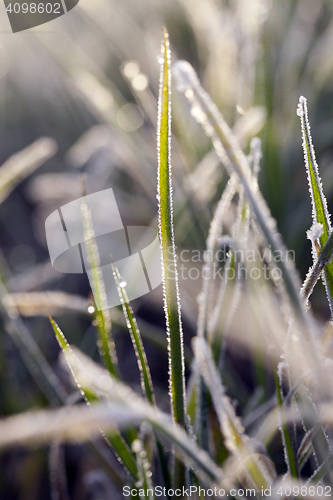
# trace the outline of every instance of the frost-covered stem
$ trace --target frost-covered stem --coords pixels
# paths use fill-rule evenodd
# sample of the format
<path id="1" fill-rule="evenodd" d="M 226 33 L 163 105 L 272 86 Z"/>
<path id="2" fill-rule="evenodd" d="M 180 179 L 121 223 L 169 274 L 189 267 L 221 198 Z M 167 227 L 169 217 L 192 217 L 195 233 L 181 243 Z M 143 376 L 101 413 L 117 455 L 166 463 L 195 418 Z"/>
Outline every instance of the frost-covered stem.
<path id="1" fill-rule="evenodd" d="M 308 115 L 307 100 L 301 95 L 296 113 L 301 118 L 301 127 L 302 133 L 304 160 L 306 168 L 312 207 L 312 217 L 314 226 L 319 224 L 322 225 L 322 231 L 317 241 L 312 241 L 313 260 L 315 264 L 317 260 L 317 253 L 316 245 L 319 245 L 319 251 L 324 247 L 332 231 L 329 211 L 328 213 L 327 202 L 323 190 L 311 136 L 311 130 Z M 333 315 L 333 263 L 327 261 L 322 278 L 324 283 L 329 304 L 331 311 L 331 315 Z M 310 283 L 311 279 L 311 275 L 307 277 L 307 282 Z M 313 286 L 319 277 L 320 273 L 317 278 L 314 276 L 315 280 Z M 310 288 L 309 296 L 312 290 Z M 320 269 L 320 265 L 316 270 Z"/>
<path id="2" fill-rule="evenodd" d="M 170 98 L 171 94 L 170 55 L 168 33 L 163 29 L 163 37 L 161 55 L 162 62 L 160 80 L 157 141 L 158 161 L 158 189 L 159 211 L 159 232 L 161 245 L 162 268 L 164 303 L 168 340 L 169 378 L 169 389 L 173 421 L 185 427 L 185 370 L 183 338 L 176 258 L 173 224 L 172 187 L 171 172 L 171 105 Z M 176 458 L 174 465 L 174 484 L 179 487 L 185 485 L 185 466 Z M 173 269 L 170 272 L 170 265 Z"/>
<path id="3" fill-rule="evenodd" d="M 81 206 L 81 212 L 84 231 L 85 243 L 87 258 L 92 271 L 92 277 L 94 285 L 96 301 L 95 314 L 96 325 L 99 339 L 98 346 L 101 357 L 110 373 L 117 378 L 119 378 L 118 368 L 118 364 L 115 346 L 111 333 L 111 321 L 110 312 L 107 306 L 105 289 L 105 285 L 103 280 L 99 253 L 95 238 L 95 234 L 92 222 L 91 213 L 86 198 L 86 188 L 82 177 L 81 184 L 83 202 Z"/>
<path id="4" fill-rule="evenodd" d="M 169 363 L 169 385 L 172 413 L 174 421 L 185 426 L 185 371 L 181 317 L 174 237 L 171 168 L 171 107 L 170 96 L 171 92 L 170 79 L 170 54 L 168 34 L 163 30 L 162 55 L 163 60 L 161 70 L 159 100 L 157 141 L 158 145 L 158 189 L 159 211 L 159 231 L 161 243 L 164 302 L 168 337 Z M 171 274 L 170 265 L 173 269 Z"/>
<path id="5" fill-rule="evenodd" d="M 206 132 L 212 139 L 213 144 L 220 159 L 227 167 L 230 174 L 234 172 L 243 186 L 247 198 L 255 215 L 262 232 L 267 242 L 271 246 L 272 252 L 285 252 L 285 248 L 277 231 L 276 225 L 271 216 L 268 208 L 253 180 L 248 161 L 245 156 L 232 132 L 215 105 L 202 87 L 195 72 L 190 64 L 184 61 L 180 61 L 175 64 L 173 73 L 175 78 L 178 90 L 184 92 L 192 105 L 192 113 L 200 123 L 202 123 Z M 295 316 L 305 332 L 309 332 L 309 325 L 304 313 L 304 309 L 299 298 L 299 291 L 298 278 L 294 268 L 292 262 L 282 259 L 277 264 L 280 268 L 287 294 L 292 305 Z"/>

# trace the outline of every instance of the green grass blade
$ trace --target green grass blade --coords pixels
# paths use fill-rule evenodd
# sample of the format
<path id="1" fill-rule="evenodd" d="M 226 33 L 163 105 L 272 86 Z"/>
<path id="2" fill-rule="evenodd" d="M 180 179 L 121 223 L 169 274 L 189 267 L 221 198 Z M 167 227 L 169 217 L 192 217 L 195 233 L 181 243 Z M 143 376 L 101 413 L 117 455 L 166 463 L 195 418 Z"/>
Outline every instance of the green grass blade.
<path id="1" fill-rule="evenodd" d="M 249 479 L 256 489 L 260 491 L 261 487 L 267 488 L 272 483 L 274 474 L 273 471 L 266 467 L 256 458 L 252 442 L 246 434 L 242 425 L 229 399 L 225 393 L 219 374 L 213 360 L 211 349 L 205 339 L 197 336 L 193 340 L 193 346 L 196 359 L 198 363 L 199 369 L 210 392 L 220 425 L 221 431 L 225 440 L 225 445 L 229 452 L 241 460 L 246 459 L 246 475 Z"/>
<path id="2" fill-rule="evenodd" d="M 158 189 L 159 211 L 159 228 L 162 251 L 162 261 L 164 300 L 169 346 L 169 371 L 170 375 L 169 384 L 173 418 L 178 424 L 185 426 L 185 392 L 184 363 L 183 338 L 177 274 L 173 224 L 172 189 L 170 156 L 171 152 L 171 104 L 170 99 L 171 95 L 170 54 L 168 34 L 163 30 L 163 37 L 161 57 L 162 63 L 161 67 L 157 139 L 158 143 Z M 169 268 L 170 264 L 170 250 L 175 273 L 170 274 Z"/>
<path id="3" fill-rule="evenodd" d="M 84 229 L 85 241 L 87 256 L 91 271 L 96 302 L 94 315 L 99 339 L 98 345 L 101 357 L 108 371 L 115 377 L 119 378 L 115 345 L 111 335 L 111 321 L 110 312 L 107 307 L 106 298 L 105 287 L 100 266 L 100 258 L 97 245 L 94 237 L 95 235 L 88 203 L 84 201 L 81 207 L 83 225 Z M 83 192 L 86 192 L 84 187 Z"/>
<path id="4" fill-rule="evenodd" d="M 304 158 L 307 174 L 312 206 L 312 212 L 313 224 L 317 223 L 322 224 L 323 231 L 319 239 L 320 249 L 323 249 L 327 241 L 332 230 L 326 199 L 323 190 L 318 167 L 316 160 L 314 148 L 312 142 L 310 125 L 308 115 L 307 101 L 302 95 L 299 100 L 299 104 L 297 109 L 297 113 L 301 120 Z M 323 279 L 331 312 L 333 316 L 333 263 L 327 262 L 325 267 Z M 314 240 L 313 243 L 313 256 L 315 263 L 318 256 L 316 250 Z"/>
<path id="5" fill-rule="evenodd" d="M 149 367 L 140 332 L 135 316 L 129 302 L 126 290 L 126 284 L 122 280 L 119 271 L 113 262 L 112 264 L 113 272 L 120 300 L 122 305 L 123 311 L 134 349 L 140 374 L 142 390 L 150 404 L 155 405 L 156 403 L 152 381 Z"/>
<path id="6" fill-rule="evenodd" d="M 127 327 L 129 331 L 132 342 L 137 360 L 138 367 L 140 372 L 141 384 L 142 389 L 148 401 L 152 406 L 156 406 L 156 402 L 151 375 L 139 328 L 128 299 L 126 288 L 126 284 L 122 280 L 118 269 L 114 263 L 112 263 L 113 272 L 123 310 L 124 315 Z M 157 440 L 156 444 L 157 448 L 157 452 L 161 470 L 166 488 L 170 488 L 171 487 L 166 458 L 161 443 Z"/>
<path id="7" fill-rule="evenodd" d="M 131 388 L 112 377 L 104 368 L 97 364 L 78 349 L 73 347 L 72 350 L 74 355 L 71 360 L 72 368 L 80 385 L 84 388 L 93 389 L 100 399 L 109 405 L 111 419 L 110 425 L 115 417 L 123 427 L 128 427 L 146 420 L 155 432 L 169 444 L 180 451 L 179 460 L 194 467 L 199 478 L 203 474 L 212 481 L 220 481 L 223 473 L 207 454 L 197 446 L 193 438 L 187 434 L 183 428 L 174 422 L 170 415 L 161 412 L 133 392 Z M 179 487 L 185 486 L 183 482 Z"/>
<path id="8" fill-rule="evenodd" d="M 282 422 L 281 414 L 283 411 L 283 399 L 282 388 L 277 368 L 274 372 L 276 391 L 278 403 L 278 416 L 281 421 L 280 430 L 283 444 L 285 452 L 285 461 L 287 465 L 290 475 L 294 478 L 298 478 L 298 473 L 296 461 L 291 439 L 289 429 L 287 424 Z"/>
<path id="9" fill-rule="evenodd" d="M 169 367 L 169 391 L 173 421 L 185 427 L 185 406 L 186 402 L 185 393 L 185 368 L 182 325 L 181 320 L 181 310 L 179 294 L 174 237 L 171 167 L 171 77 L 170 64 L 171 58 L 168 33 L 164 29 L 161 51 L 161 66 L 158 113 L 157 149 L 158 155 L 158 184 L 159 230 L 162 254 L 162 268 L 164 303 L 168 339 Z M 176 458 L 174 468 L 174 483 L 178 488 L 185 484 L 185 468 Z M 174 272 L 170 274 L 170 257 Z"/>
<path id="10" fill-rule="evenodd" d="M 69 367 L 78 386 L 84 396 L 87 403 L 91 404 L 99 401 L 99 397 L 91 383 L 87 383 L 87 385 L 83 386 L 78 377 L 78 370 L 76 369 L 77 359 L 72 349 L 68 343 L 63 333 L 59 327 L 51 317 L 49 317 L 54 332 L 60 346 L 64 354 Z M 132 454 L 122 436 L 118 432 L 114 432 L 106 437 L 111 445 L 117 457 L 134 479 L 137 480 L 137 467 L 136 462 Z M 83 365 L 81 370 L 85 371 Z"/>

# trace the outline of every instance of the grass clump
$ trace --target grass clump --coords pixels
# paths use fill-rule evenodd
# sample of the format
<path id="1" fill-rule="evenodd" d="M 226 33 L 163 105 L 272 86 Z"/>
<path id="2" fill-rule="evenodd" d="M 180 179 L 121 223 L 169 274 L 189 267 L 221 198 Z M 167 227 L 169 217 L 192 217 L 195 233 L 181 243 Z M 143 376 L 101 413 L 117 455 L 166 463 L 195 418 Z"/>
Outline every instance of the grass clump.
<path id="1" fill-rule="evenodd" d="M 318 493 L 323 486 L 331 488 L 333 389 L 331 384 L 332 360 L 326 349 L 333 332 L 328 324 L 325 333 L 305 304 L 318 280 L 322 275 L 330 305 L 332 301 L 332 229 L 312 144 L 305 98 L 300 99 L 298 113 L 301 119 L 304 154 L 313 208 L 313 225 L 309 233 L 312 243 L 313 263 L 302 289 L 298 274 L 259 188 L 258 175 L 262 143 L 254 136 L 247 154 L 188 62 L 177 61 L 171 69 L 170 38 L 164 29 L 162 40 L 157 136 L 158 161 L 157 170 L 158 219 L 160 242 L 171 415 L 161 410 L 144 344 L 152 336 L 141 334 L 135 310 L 127 298 L 126 287 L 111 256 L 110 261 L 121 304 L 123 323 L 129 332 L 139 372 L 141 395 L 124 382 L 112 330 L 112 313 L 106 306 L 105 286 L 88 205 L 83 201 L 82 212 L 86 252 L 93 275 L 95 295 L 94 320 L 103 367 L 76 347 L 70 346 L 58 324 L 50 317 L 51 325 L 62 352 L 60 366 L 70 377 L 65 390 L 38 350 L 31 344 L 20 317 L 68 311 L 88 316 L 89 300 L 79 301 L 76 295 L 32 293 L 28 296 L 9 294 L 3 284 L 3 313 L 33 361 L 31 371 L 37 369 L 41 389 L 47 397 L 51 388 L 56 395 L 56 404 L 50 396 L 50 403 L 63 408 L 28 413 L 0 420 L 0 448 L 49 442 L 89 443 L 101 457 L 105 442 L 118 459 L 113 465 L 106 459 L 117 488 L 128 486 L 139 498 L 155 499 L 155 487 L 163 485 L 169 498 L 173 488 L 189 488 L 197 493 L 200 487 L 239 491 L 248 488 L 257 496 L 270 487 L 276 496 L 290 497 L 289 490 L 292 486 L 296 497 L 307 487 Z M 185 357 L 175 237 L 175 221 L 171 164 L 171 79 L 173 74 L 178 92 L 185 95 L 192 117 L 202 126 L 229 178 L 216 205 L 208 233 L 198 305 L 197 331 L 192 340 L 193 354 L 188 363 L 187 385 L 185 379 Z M 255 389 L 251 395 L 244 383 L 245 401 L 241 402 L 238 367 L 232 366 L 229 357 L 233 335 L 244 350 L 251 353 Z M 274 451 L 279 446 L 285 460 L 282 468 Z M 223 249 L 227 258 L 222 263 L 218 259 L 218 252 Z M 45 156 L 37 157 L 33 169 Z M 15 173 L 12 179 L 13 184 L 19 179 Z"/>

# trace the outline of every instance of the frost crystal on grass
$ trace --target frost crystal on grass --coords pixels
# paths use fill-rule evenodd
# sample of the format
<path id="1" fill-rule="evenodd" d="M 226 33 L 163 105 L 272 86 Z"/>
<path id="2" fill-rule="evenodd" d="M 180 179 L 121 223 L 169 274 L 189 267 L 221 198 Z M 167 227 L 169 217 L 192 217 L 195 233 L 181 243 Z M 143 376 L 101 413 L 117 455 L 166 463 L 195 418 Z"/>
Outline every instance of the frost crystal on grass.
<path id="1" fill-rule="evenodd" d="M 322 236 L 323 232 L 323 224 L 315 222 L 311 227 L 306 233 L 307 235 L 307 237 L 314 245 L 316 241 L 317 240 Z"/>

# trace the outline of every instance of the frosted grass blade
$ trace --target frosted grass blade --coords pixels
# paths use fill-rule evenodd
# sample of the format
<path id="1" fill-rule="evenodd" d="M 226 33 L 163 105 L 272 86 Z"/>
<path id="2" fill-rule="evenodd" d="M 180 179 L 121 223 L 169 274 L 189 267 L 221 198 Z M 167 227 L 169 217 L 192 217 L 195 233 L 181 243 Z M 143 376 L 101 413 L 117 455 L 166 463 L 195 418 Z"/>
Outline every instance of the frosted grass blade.
<path id="1" fill-rule="evenodd" d="M 118 365 L 115 345 L 111 333 L 111 321 L 110 312 L 107 306 L 106 300 L 105 285 L 102 276 L 100 264 L 100 258 L 97 245 L 94 239 L 95 235 L 90 212 L 88 205 L 85 200 L 82 204 L 81 209 L 84 231 L 87 256 L 92 274 L 92 279 L 94 284 L 95 298 L 98 303 L 94 313 L 99 340 L 98 345 L 101 356 L 108 370 L 113 376 L 118 377 Z M 83 187 L 83 194 L 85 194 L 85 187 Z"/>
<path id="2" fill-rule="evenodd" d="M 274 252 L 288 256 L 277 229 L 276 224 L 271 215 L 266 203 L 257 187 L 257 183 L 253 179 L 248 161 L 232 132 L 208 94 L 204 91 L 194 70 L 190 64 L 185 61 L 178 61 L 173 67 L 173 75 L 176 81 L 177 90 L 184 92 L 192 107 L 191 114 L 203 127 L 206 133 L 211 139 L 217 154 L 229 173 L 229 175 L 235 173 L 243 186 L 246 197 L 256 217 L 259 226 L 268 244 Z M 289 300 L 293 307 L 295 317 L 304 330 L 308 332 L 310 328 L 299 297 L 300 282 L 291 260 L 286 261 L 282 258 L 277 264 L 280 268 Z"/>
<path id="3" fill-rule="evenodd" d="M 44 291 L 42 292 L 16 293 L 8 294 L 4 296 L 3 301 L 8 310 L 16 309 L 19 314 L 26 317 L 37 316 L 47 316 L 51 314 L 53 316 L 62 315 L 66 313 L 75 313 L 87 316 L 90 315 L 89 308 L 91 304 L 89 300 L 81 296 L 69 294 L 64 292 L 50 291 Z"/>
<path id="4" fill-rule="evenodd" d="M 0 278 L 0 311 L 5 323 L 6 329 L 17 347 L 28 369 L 42 392 L 49 402 L 51 406 L 57 406 L 66 401 L 67 395 L 65 390 L 58 377 L 44 356 L 27 327 L 20 317 L 18 311 L 14 305 L 9 307 L 4 298 L 8 296 L 8 291 L 2 280 L 2 270 L 3 264 L 1 261 Z M 0 261 L 2 256 L 0 255 Z"/>
<path id="5" fill-rule="evenodd" d="M 270 468 L 263 467 L 260 461 L 256 459 L 252 444 L 249 438 L 245 433 L 244 429 L 229 399 L 226 395 L 217 370 L 214 364 L 210 348 L 205 339 L 201 337 L 194 337 L 193 342 L 194 351 L 199 367 L 199 369 L 211 394 L 212 398 L 219 421 L 222 433 L 225 439 L 225 445 L 229 452 L 240 460 L 247 459 L 247 470 L 246 474 L 259 492 L 262 487 L 266 488 L 271 484 L 274 478 L 269 474 Z"/>
<path id="6" fill-rule="evenodd" d="M 40 444 L 45 445 L 45 441 L 51 441 L 57 438 L 62 441 L 75 442 L 73 443 L 84 442 L 93 437 L 98 437 L 101 427 L 112 433 L 116 432 L 118 426 L 127 427 L 146 421 L 168 443 L 176 446 L 179 451 L 179 456 L 186 464 L 190 464 L 194 467 L 199 477 L 209 485 L 222 485 L 225 479 L 222 471 L 207 454 L 203 452 L 179 425 L 175 425 L 167 414 L 157 411 L 152 408 L 134 393 L 132 393 L 134 402 L 113 403 L 112 405 L 105 405 L 96 402 L 89 407 L 81 404 L 71 407 L 65 407 L 53 410 L 43 410 L 24 413 L 0 420 L 0 449 L 7 449 L 14 446 L 21 445 Z"/>
<path id="7" fill-rule="evenodd" d="M 171 167 L 171 80 L 170 61 L 171 57 L 167 32 L 163 29 L 163 37 L 161 51 L 161 67 L 158 112 L 157 148 L 158 158 L 158 184 L 159 232 L 161 244 L 164 305 L 168 338 L 169 380 L 169 390 L 173 420 L 185 427 L 185 368 L 181 311 L 178 283 L 174 237 Z M 174 470 L 174 481 L 176 486 L 183 486 L 185 479 L 185 471 L 183 465 L 176 459 Z M 170 257 L 174 272 L 170 274 Z"/>
<path id="8" fill-rule="evenodd" d="M 155 496 L 154 497 L 153 492 L 152 473 L 150 469 L 150 464 L 148 460 L 147 453 L 143 445 L 142 440 L 136 439 L 132 444 L 132 450 L 135 454 L 138 468 L 138 473 L 139 479 L 136 485 L 139 490 L 139 496 L 140 500 L 154 500 Z M 140 489 L 147 493 L 140 496 Z"/>
<path id="9" fill-rule="evenodd" d="M 147 359 L 139 328 L 128 299 L 125 283 L 121 281 L 121 277 L 119 271 L 114 263 L 112 263 L 113 272 L 123 310 L 124 315 L 127 327 L 129 331 L 135 353 L 140 374 L 142 390 L 151 406 L 156 406 L 156 401 L 152 381 L 150 370 Z M 163 448 L 157 439 L 157 452 L 159 459 L 161 470 L 164 480 L 165 485 L 168 489 L 170 485 L 166 459 Z"/>
<path id="10" fill-rule="evenodd" d="M 166 317 L 169 347 L 169 385 L 173 419 L 183 427 L 185 423 L 185 393 L 184 360 L 183 337 L 176 262 L 173 221 L 171 166 L 171 104 L 170 99 L 171 95 L 170 52 L 168 34 L 163 30 L 163 36 L 161 56 L 161 70 L 159 100 L 157 141 L 158 147 L 158 190 L 159 212 L 159 229 L 162 251 L 162 267 L 164 298 L 164 305 Z M 170 258 L 175 272 L 169 275 Z"/>
<path id="11" fill-rule="evenodd" d="M 323 270 L 325 269 L 325 276 L 329 273 L 328 266 L 331 266 L 332 263 L 330 262 L 333 254 L 333 232 L 331 232 L 328 237 L 324 246 L 319 256 L 315 261 L 314 265 L 310 270 L 305 280 L 301 290 L 301 294 L 307 301 L 310 296 L 315 286 L 321 275 Z M 329 287 L 329 280 L 326 280 L 327 287 Z"/>
<path id="12" fill-rule="evenodd" d="M 26 148 L 10 157 L 0 168 L 0 203 L 12 192 L 16 185 L 44 163 L 56 154 L 58 147 L 55 141 L 50 138 L 44 137 L 39 139 Z"/>
<path id="13" fill-rule="evenodd" d="M 66 353 L 71 355 L 71 367 L 81 388 L 89 393 L 93 392 L 106 404 L 110 404 L 110 410 L 114 411 L 116 417 L 120 411 L 123 421 L 119 422 L 127 426 L 146 420 L 157 434 L 179 450 L 179 459 L 190 466 L 194 466 L 197 475 L 201 477 L 202 474 L 211 481 L 218 482 L 222 481 L 222 472 L 206 453 L 202 451 L 180 425 L 174 423 L 170 416 L 158 410 L 136 394 L 126 385 L 118 381 L 113 377 L 102 367 L 98 365 L 75 347 Z M 57 333 L 62 344 L 66 341 L 60 332 Z M 65 352 L 63 352 L 64 363 L 68 369 Z"/>
<path id="14" fill-rule="evenodd" d="M 87 404 L 96 403 L 99 399 L 94 387 L 89 381 L 89 376 L 87 376 L 85 369 L 78 359 L 67 341 L 63 333 L 51 317 L 50 316 L 50 321 L 55 334 L 75 381 L 85 398 Z M 137 468 L 135 460 L 125 441 L 119 433 L 116 431 L 107 437 L 107 439 L 110 443 L 119 461 L 125 466 L 126 470 L 130 473 L 134 480 L 137 480 Z M 85 385 L 82 384 L 82 374 L 86 374 Z"/>
<path id="15" fill-rule="evenodd" d="M 122 280 L 116 265 L 112 262 L 113 273 L 126 322 L 127 327 L 129 331 L 134 349 L 140 374 L 142 391 L 151 405 L 155 406 L 156 404 L 153 386 L 149 367 L 140 332 L 135 316 L 129 302 L 126 290 L 126 284 L 122 282 Z"/>
<path id="16" fill-rule="evenodd" d="M 312 214 L 313 224 L 322 224 L 322 233 L 319 237 L 319 249 L 318 253 L 323 249 L 332 231 L 330 216 L 328 211 L 326 198 L 323 191 L 322 184 L 319 173 L 318 165 L 316 161 L 315 153 L 312 141 L 310 125 L 308 115 L 307 100 L 302 96 L 300 96 L 297 113 L 301 120 L 301 124 L 303 144 L 304 160 L 306 168 L 312 206 Z M 323 275 L 323 280 L 332 316 L 333 314 L 333 263 L 326 261 L 325 268 Z M 315 264 L 318 257 L 316 246 L 316 241 L 312 242 L 313 259 Z M 309 288 L 305 293 L 306 298 L 311 293 Z M 309 283 L 313 280 L 310 277 L 305 280 Z"/>

